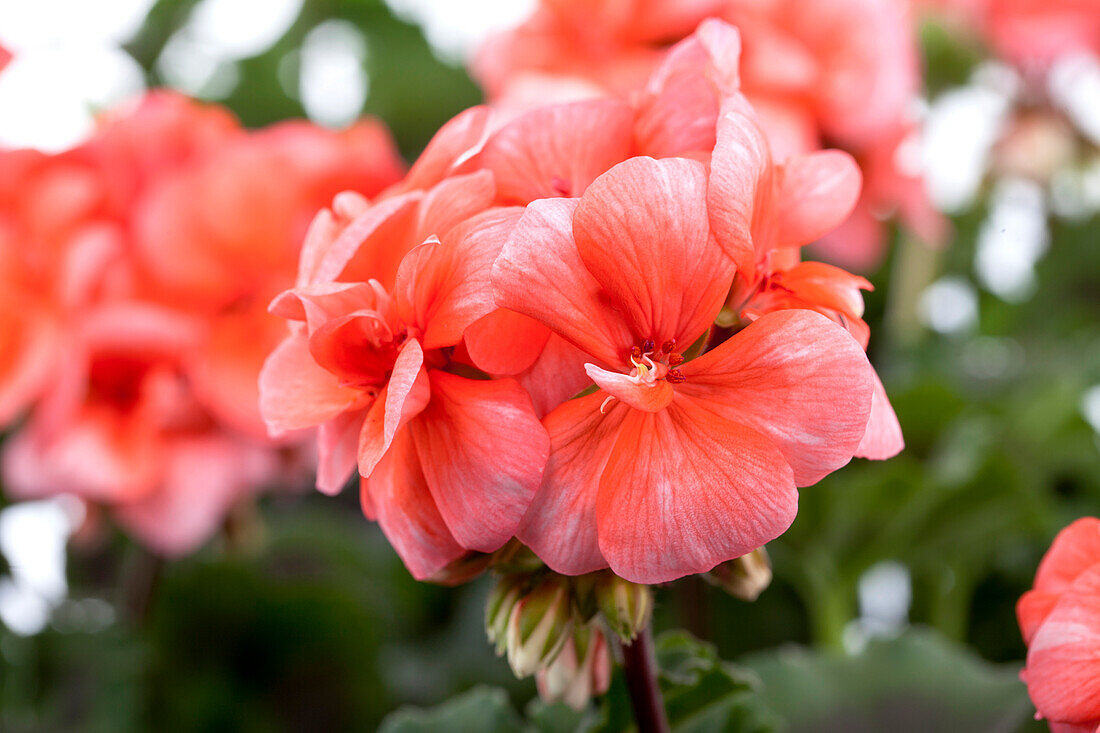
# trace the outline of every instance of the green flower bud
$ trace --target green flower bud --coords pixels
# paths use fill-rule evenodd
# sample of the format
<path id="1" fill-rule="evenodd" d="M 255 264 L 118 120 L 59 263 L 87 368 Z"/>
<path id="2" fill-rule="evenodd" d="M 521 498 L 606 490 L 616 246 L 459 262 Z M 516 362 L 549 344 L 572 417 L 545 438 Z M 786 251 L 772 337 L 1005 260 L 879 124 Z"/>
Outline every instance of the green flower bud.
<path id="1" fill-rule="evenodd" d="M 573 616 L 572 601 L 568 582 L 559 576 L 550 576 L 521 598 L 513 607 L 508 623 L 505 642 L 509 664 L 518 678 L 526 677 L 548 666 L 562 650 L 573 628 Z"/>
<path id="2" fill-rule="evenodd" d="M 722 588 L 735 597 L 748 601 L 753 601 L 767 588 L 772 579 L 772 571 L 769 557 L 764 547 L 760 547 L 748 554 L 721 564 L 703 576 L 710 582 Z"/>
<path id="3" fill-rule="evenodd" d="M 489 641 L 494 644 L 498 655 L 504 654 L 506 646 L 506 634 L 508 625 L 513 609 L 521 597 L 526 578 L 522 576 L 506 576 L 498 578 L 487 600 L 485 617 L 486 631 Z"/>
<path id="4" fill-rule="evenodd" d="M 562 701 L 576 710 L 584 710 L 592 696 L 605 693 L 609 687 L 611 671 L 611 662 L 608 644 L 597 623 L 576 625 L 560 654 L 548 667 L 538 672 L 536 677 L 537 687 L 541 698 L 548 702 Z"/>
<path id="5" fill-rule="evenodd" d="M 631 583 L 611 573 L 606 573 L 596 584 L 596 598 L 598 607 L 610 628 L 614 632 L 625 642 L 631 641 L 648 622 L 652 608 L 652 595 L 648 586 Z"/>

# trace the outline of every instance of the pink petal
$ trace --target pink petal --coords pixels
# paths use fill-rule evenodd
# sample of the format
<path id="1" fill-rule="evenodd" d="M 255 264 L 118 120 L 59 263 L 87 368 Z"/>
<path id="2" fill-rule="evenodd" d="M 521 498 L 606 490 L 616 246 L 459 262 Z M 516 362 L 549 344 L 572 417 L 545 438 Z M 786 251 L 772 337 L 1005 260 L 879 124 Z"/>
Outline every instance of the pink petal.
<path id="1" fill-rule="evenodd" d="M 425 350 L 457 345 L 470 324 L 497 309 L 490 279 L 493 265 L 520 216 L 520 208 L 497 208 L 472 217 L 449 231 L 443 242 L 432 239 L 410 252 L 403 261 L 398 273 L 395 290 L 398 311 L 406 324 L 419 330 Z"/>
<path id="2" fill-rule="evenodd" d="M 366 414 L 362 411 L 351 411 L 342 413 L 320 425 L 317 433 L 318 461 L 316 481 L 316 489 L 328 495 L 336 495 L 342 490 L 357 467 L 359 444 L 359 439 Z"/>
<path id="3" fill-rule="evenodd" d="M 482 164 L 495 175 L 499 197 L 505 202 L 524 204 L 536 199 L 559 196 L 578 197 L 595 178 L 630 155 L 633 111 L 625 102 L 613 99 L 600 99 L 539 107 L 515 119 L 490 137 L 482 154 Z"/>
<path id="4" fill-rule="evenodd" d="M 390 446 L 398 430 L 423 411 L 431 396 L 427 372 L 424 367 L 424 355 L 420 344 L 414 339 L 410 339 L 405 344 L 397 357 L 388 383 L 368 410 L 360 433 L 358 453 L 358 463 L 360 474 L 369 477 Z"/>
<path id="5" fill-rule="evenodd" d="M 510 375 L 517 374 L 529 368 L 541 354 L 551 334 L 550 330 L 530 317 L 504 308 L 498 308 L 470 325 L 465 331 L 465 344 L 474 364 L 487 373 L 499 375 Z"/>
<path id="6" fill-rule="evenodd" d="M 634 408 L 648 412 L 654 412 L 664 409 L 673 400 L 673 385 L 664 379 L 648 382 L 641 382 L 624 373 L 604 370 L 592 364 L 585 364 L 585 371 L 607 396 L 613 397 Z"/>
<path id="7" fill-rule="evenodd" d="M 1100 564 L 1100 518 L 1086 517 L 1077 520 L 1060 532 L 1043 558 L 1037 571 L 1034 588 L 1045 592 L 1062 593 L 1083 573 L 1095 565 Z"/>
<path id="8" fill-rule="evenodd" d="M 365 514 L 376 518 L 382 530 L 414 578 L 421 580 L 427 579 L 466 552 L 455 540 L 444 521 L 428 488 L 416 449 L 407 433 L 403 432 L 384 455 L 370 476 L 361 480 L 361 496 Z"/>
<path id="9" fill-rule="evenodd" d="M 585 266 L 608 293 L 608 306 L 630 322 L 634 333 L 659 345 L 671 338 L 686 348 L 709 327 L 727 295 L 733 279 L 734 266 L 709 237 L 706 208 L 706 173 L 704 164 L 680 158 L 657 160 L 638 156 L 616 166 L 589 187 L 577 208 L 573 225 L 576 247 Z"/>
<path id="10" fill-rule="evenodd" d="M 764 315 L 717 348 L 680 368 L 688 380 L 677 387 L 677 392 L 708 401 L 712 411 L 738 423 L 754 428 L 774 441 L 791 464 L 797 486 L 808 486 L 850 461 L 865 433 L 870 413 L 875 374 L 860 346 L 846 331 L 823 316 L 809 310 L 785 310 Z"/>
<path id="11" fill-rule="evenodd" d="M 591 386 L 591 381 L 583 366 L 590 361 L 590 356 L 556 334 L 551 334 L 542 352 L 530 368 L 516 376 L 517 381 L 525 388 L 531 397 L 537 415 L 541 418 L 565 401 L 576 396 L 585 389 Z"/>
<path id="12" fill-rule="evenodd" d="M 582 263 L 573 239 L 573 216 L 578 204 L 577 199 L 546 199 L 535 201 L 528 205 L 494 265 L 491 278 L 498 305 L 534 318 L 600 361 L 611 363 L 620 363 L 635 343 L 627 324 L 610 312 L 605 303 L 606 296 Z"/>
<path id="13" fill-rule="evenodd" d="M 277 435 L 288 431 L 314 427 L 346 411 L 361 407 L 365 392 L 357 389 L 341 386 L 338 378 L 318 365 L 310 353 L 308 340 L 304 332 L 287 337 L 268 357 L 259 376 L 260 410 L 270 433 Z"/>
<path id="14" fill-rule="evenodd" d="M 529 397 L 515 381 L 507 379 L 489 381 L 468 379 L 432 369 L 430 376 L 432 398 L 426 409 L 410 425 L 428 484 L 444 519 L 458 543 L 467 549 L 488 552 L 496 550 L 511 538 L 541 482 L 549 450 L 549 438 L 534 414 Z"/>
<path id="15" fill-rule="evenodd" d="M 770 246 L 772 233 L 761 228 L 771 215 L 773 172 L 768 143 L 758 125 L 731 102 L 724 106 L 717 124 L 717 140 L 711 161 L 710 179 L 708 184 L 707 201 L 711 229 L 719 244 L 734 261 L 740 273 L 753 273 L 756 260 L 756 250 Z"/>
<path id="16" fill-rule="evenodd" d="M 492 112 L 487 106 L 478 106 L 466 110 L 450 120 L 439 130 L 425 148 L 401 184 L 401 190 L 426 189 L 432 187 L 448 176 L 461 172 L 463 164 L 484 145 Z"/>
<path id="17" fill-rule="evenodd" d="M 550 456 L 542 482 L 517 532 L 517 537 L 558 573 L 578 575 L 608 567 L 597 542 L 596 505 L 600 477 L 617 438 L 620 427 L 629 410 L 621 405 L 612 405 L 605 415 L 600 412 L 603 395 L 595 394 L 565 402 L 542 421 L 550 437 Z"/>
<path id="18" fill-rule="evenodd" d="M 1048 719 L 1071 723 L 1085 723 L 1100 718 L 1100 567 L 1094 567 L 1081 575 L 1071 584 L 1059 602 L 1038 628 L 1029 646 L 1025 674 L 1030 696 L 1041 714 Z"/>
<path id="19" fill-rule="evenodd" d="M 706 404 L 679 396 L 667 410 L 653 413 L 630 411 L 601 476 L 597 508 L 599 548 L 616 574 L 635 583 L 658 583 L 709 570 L 720 563 L 747 553 L 778 536 L 789 527 L 797 511 L 797 495 L 790 467 L 772 440 L 753 429 L 714 414 Z"/>
<path id="20" fill-rule="evenodd" d="M 904 447 L 904 440 L 900 424 L 877 372 L 874 375 L 874 387 L 869 418 L 864 436 L 854 456 L 873 460 L 885 460 L 898 454 Z"/>
<path id="21" fill-rule="evenodd" d="M 847 153 L 836 150 L 825 150 L 793 158 L 779 169 L 779 183 L 776 231 L 774 247 L 800 246 L 816 240 L 841 225 L 849 216 L 859 199 L 862 183 L 862 174 L 854 159 Z"/>

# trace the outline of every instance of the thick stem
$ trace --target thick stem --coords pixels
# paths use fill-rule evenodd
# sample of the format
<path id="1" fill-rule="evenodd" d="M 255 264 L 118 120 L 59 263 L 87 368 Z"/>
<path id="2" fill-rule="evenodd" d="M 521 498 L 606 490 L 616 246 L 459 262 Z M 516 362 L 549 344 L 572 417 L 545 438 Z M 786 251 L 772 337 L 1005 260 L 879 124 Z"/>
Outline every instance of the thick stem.
<path id="1" fill-rule="evenodd" d="M 656 661 L 651 630 L 648 624 L 639 633 L 632 642 L 622 645 L 624 672 L 639 733 L 668 733 L 670 729 L 664 708 L 663 699 L 658 685 Z"/>

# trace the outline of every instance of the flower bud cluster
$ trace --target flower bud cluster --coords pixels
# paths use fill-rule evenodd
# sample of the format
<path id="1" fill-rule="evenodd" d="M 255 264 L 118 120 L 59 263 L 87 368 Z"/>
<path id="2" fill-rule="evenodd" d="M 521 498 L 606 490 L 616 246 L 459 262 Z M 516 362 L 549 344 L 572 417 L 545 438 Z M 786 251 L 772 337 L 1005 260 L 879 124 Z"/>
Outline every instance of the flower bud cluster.
<path id="1" fill-rule="evenodd" d="M 702 576 L 709 582 L 721 588 L 734 597 L 747 601 L 753 601 L 771 584 L 772 574 L 770 559 L 763 546 L 747 554 L 719 565 Z"/>
<path id="2" fill-rule="evenodd" d="M 647 586 L 632 583 L 607 572 L 574 577 L 561 576 L 544 570 L 536 573 L 513 573 L 500 576 L 488 599 L 486 609 L 486 632 L 498 655 L 505 655 L 517 678 L 537 675 L 540 694 L 549 701 L 563 701 L 575 708 L 583 707 L 591 695 L 605 692 L 609 680 L 610 658 L 607 634 L 611 633 L 628 643 L 648 624 L 652 607 L 652 594 Z"/>

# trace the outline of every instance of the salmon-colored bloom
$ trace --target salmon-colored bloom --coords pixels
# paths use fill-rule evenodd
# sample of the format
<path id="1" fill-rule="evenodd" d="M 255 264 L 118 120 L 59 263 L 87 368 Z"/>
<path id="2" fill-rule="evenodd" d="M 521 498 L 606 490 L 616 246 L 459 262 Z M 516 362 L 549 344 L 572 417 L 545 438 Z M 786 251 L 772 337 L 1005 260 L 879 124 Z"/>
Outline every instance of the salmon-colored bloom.
<path id="1" fill-rule="evenodd" d="M 226 111 L 160 91 L 104 116 L 91 140 L 57 157 L 22 151 L 4 155 L 13 165 L 0 165 L 0 257 L 14 264 L 2 276 L 13 280 L 11 314 L 2 314 L 3 338 L 23 348 L 5 353 L 0 368 L 17 377 L 0 388 L 0 409 L 9 414 L 34 404 L 27 423 L 4 445 L 5 488 L 19 498 L 69 492 L 110 508 L 113 516 L 151 549 L 167 556 L 187 553 L 211 535 L 233 505 L 273 480 L 288 467 L 282 444 L 270 441 L 259 418 L 255 384 L 264 356 L 281 338 L 279 319 L 265 312 L 270 297 L 293 283 L 300 238 L 316 209 L 336 192 L 352 186 L 373 194 L 400 176 L 400 162 L 386 134 L 369 122 L 340 134 L 294 123 L 248 134 Z M 35 346 L 32 337 L 47 341 L 48 348 Z"/>
<path id="2" fill-rule="evenodd" d="M 801 261 L 800 247 L 834 230 L 850 212 L 859 195 L 860 172 L 849 155 L 838 151 L 824 151 L 792 157 L 781 166 L 773 166 L 761 129 L 744 115 L 740 103 L 734 98 L 718 123 L 718 142 L 712 161 L 710 195 L 711 217 L 721 233 L 719 242 L 738 245 L 728 252 L 741 263 L 727 305 L 741 322 L 750 322 L 764 314 L 792 308 L 815 310 L 847 329 L 866 350 L 871 332 L 863 319 L 862 291 L 872 287 L 869 281 L 828 264 Z M 901 428 L 880 379 L 875 375 L 872 408 L 864 439 L 855 456 L 882 460 L 897 454 L 904 446 Z M 738 198 L 728 192 L 751 189 L 753 208 L 746 210 Z M 747 232 L 741 224 L 747 212 L 752 214 Z"/>
<path id="3" fill-rule="evenodd" d="M 703 83 L 701 77 L 675 79 L 664 45 L 686 36 L 709 15 L 737 25 L 745 47 L 740 72 L 742 90 L 754 106 L 778 160 L 822 148 L 824 140 L 854 153 L 867 172 L 865 195 L 842 236 L 833 237 L 826 252 L 843 266 L 870 268 L 880 263 L 886 239 L 879 220 L 898 212 L 904 225 L 933 245 L 946 237 L 946 222 L 931 208 L 916 170 L 901 168 L 899 146 L 915 126 L 910 118 L 919 88 L 919 66 L 914 28 L 907 0 L 729 0 L 658 3 L 636 0 L 629 2 L 543 2 L 531 19 L 517 29 L 489 41 L 473 67 L 495 104 L 509 109 L 541 100 L 589 97 L 609 92 L 629 100 L 662 76 L 652 72 L 663 65 L 675 91 L 660 107 L 665 134 L 680 136 L 706 128 L 699 97 L 690 86 Z M 673 115 L 692 127 L 682 133 L 671 123 Z M 659 155 L 671 153 L 643 148 L 638 152 Z M 709 117 L 714 119 L 717 109 L 713 102 Z M 695 105 L 676 105 L 690 99 Z"/>
<path id="4" fill-rule="evenodd" d="M 1040 564 L 1033 588 L 1019 600 L 1017 611 L 1021 632 L 1028 647 L 1027 666 L 1021 674 L 1040 716 L 1046 718 L 1055 733 L 1093 733 L 1100 730 L 1100 520 L 1091 517 L 1078 520 L 1060 532 Z"/>
<path id="5" fill-rule="evenodd" d="M 874 378 L 861 348 L 846 332 L 819 315 L 802 309 L 766 315 L 711 351 L 693 359 L 729 292 L 738 262 L 745 258 L 757 182 L 746 168 L 742 180 L 717 183 L 731 203 L 719 216 L 709 211 L 707 166 L 685 158 L 655 159 L 640 157 L 621 163 L 597 179 L 579 199 L 544 199 L 529 204 L 493 269 L 498 304 L 538 320 L 591 357 L 584 369 L 601 391 L 563 403 L 543 420 L 551 438 L 551 454 L 542 485 L 516 535 L 555 570 L 572 575 L 607 567 L 633 582 L 655 583 L 702 571 L 752 550 L 781 534 L 793 519 L 797 505 L 796 487 L 810 484 L 849 461 L 865 431 Z"/>
<path id="6" fill-rule="evenodd" d="M 496 195 L 491 174 L 483 171 L 444 179 L 430 189 L 402 192 L 369 205 L 360 198 L 343 196 L 315 221 L 302 255 L 298 286 L 275 299 L 271 311 L 295 322 L 290 334 L 268 359 L 260 378 L 261 406 L 269 428 L 275 432 L 320 426 L 318 488 L 337 492 L 358 465 L 364 512 L 379 523 L 415 578 L 429 578 L 469 550 L 492 552 L 510 540 L 541 479 L 549 443 L 525 390 L 513 379 L 479 380 L 460 346 L 466 327 L 496 309 L 488 285 L 489 270 L 520 213 L 516 208 L 488 208 Z M 411 175 L 429 176 L 415 166 Z"/>

